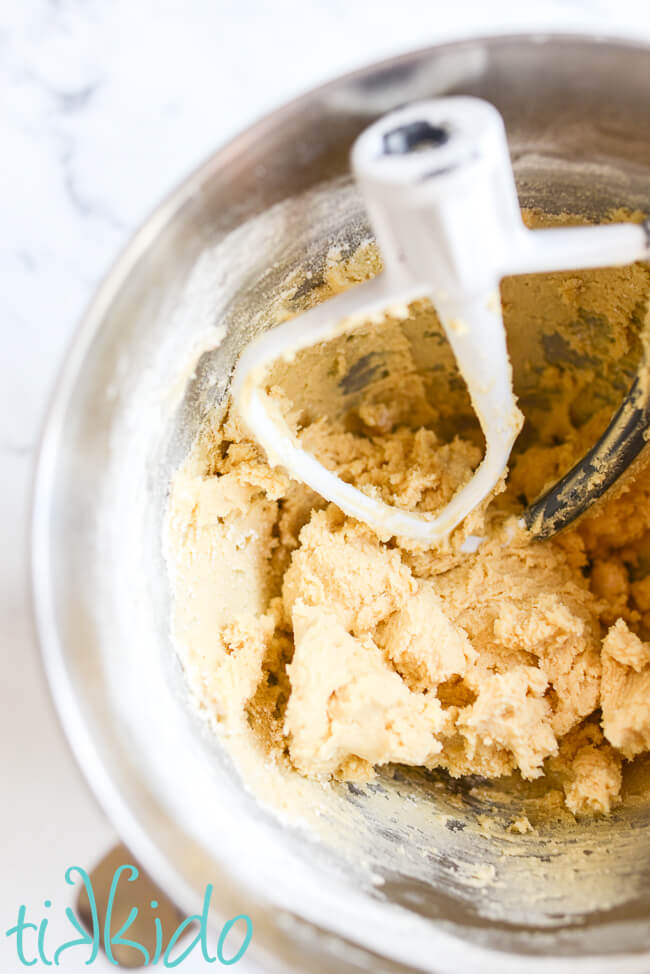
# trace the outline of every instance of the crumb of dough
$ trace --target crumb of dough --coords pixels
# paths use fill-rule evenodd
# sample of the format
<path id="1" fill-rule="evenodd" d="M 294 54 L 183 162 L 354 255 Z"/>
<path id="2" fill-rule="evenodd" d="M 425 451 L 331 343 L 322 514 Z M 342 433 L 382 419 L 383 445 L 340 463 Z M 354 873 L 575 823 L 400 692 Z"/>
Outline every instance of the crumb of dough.
<path id="1" fill-rule="evenodd" d="M 586 721 L 567 734 L 561 742 L 558 757 L 550 762 L 549 769 L 559 774 L 564 790 L 566 807 L 577 817 L 598 814 L 608 814 L 620 801 L 620 793 L 622 782 L 622 762 L 620 754 L 607 743 L 598 724 L 592 721 Z"/>
<path id="2" fill-rule="evenodd" d="M 622 761 L 650 748 L 650 645 L 639 638 L 650 633 L 650 472 L 646 469 L 572 529 L 540 544 L 516 526 L 519 511 L 591 445 L 608 420 L 616 397 L 584 351 L 584 343 L 601 341 L 591 323 L 599 313 L 607 323 L 605 348 L 621 364 L 634 356 L 631 322 L 650 279 L 637 265 L 631 268 L 511 280 L 502 289 L 505 319 L 516 323 L 521 312 L 542 330 L 551 314 L 562 323 L 559 359 L 518 379 L 528 421 L 513 460 L 511 473 L 444 543 L 427 549 L 404 538 L 383 539 L 271 465 L 232 413 L 207 420 L 192 453 L 172 483 L 169 523 L 175 595 L 175 631 L 194 695 L 229 735 L 252 736 L 268 758 L 311 778 L 369 781 L 377 767 L 394 762 L 494 778 L 518 771 L 525 780 L 550 776 L 544 799 L 550 815 L 583 815 L 608 813 L 620 800 Z M 306 448 L 346 481 L 401 508 L 435 513 L 470 479 L 482 456 L 482 438 L 438 333 L 433 309 L 420 302 L 411 308 L 411 319 L 388 320 L 379 339 L 376 325 L 336 339 L 325 358 L 317 348 L 305 351 L 301 369 L 280 367 L 270 392 Z M 327 260 L 321 292 L 309 292 L 312 303 L 378 271 L 377 252 L 367 245 L 356 261 Z M 487 537 L 475 552 L 462 551 L 462 543 L 470 533 Z M 523 815 L 510 828 L 523 833 L 533 828 Z M 347 398 L 341 411 L 334 395 L 344 384 Z M 563 360 L 587 362 L 584 368 L 564 369 Z M 523 340 L 514 327 L 512 343 Z M 307 388 L 307 405 L 297 402 Z"/>
<path id="3" fill-rule="evenodd" d="M 508 831 L 514 834 L 519 834 L 521 835 L 536 832 L 533 826 L 526 815 L 522 815 L 515 818 L 508 827 Z"/>
<path id="4" fill-rule="evenodd" d="M 591 746 L 585 746 L 578 751 L 572 765 L 573 782 L 565 789 L 567 807 L 577 816 L 587 814 L 605 814 L 610 812 L 611 808 L 619 802 L 622 779 L 620 757 L 610 749 L 598 748 Z"/>
<path id="5" fill-rule="evenodd" d="M 628 759 L 650 748 L 650 644 L 642 642 L 637 635 L 629 631 L 625 622 L 620 619 L 608 632 L 603 642 L 601 701 L 603 730 L 608 740 Z"/>

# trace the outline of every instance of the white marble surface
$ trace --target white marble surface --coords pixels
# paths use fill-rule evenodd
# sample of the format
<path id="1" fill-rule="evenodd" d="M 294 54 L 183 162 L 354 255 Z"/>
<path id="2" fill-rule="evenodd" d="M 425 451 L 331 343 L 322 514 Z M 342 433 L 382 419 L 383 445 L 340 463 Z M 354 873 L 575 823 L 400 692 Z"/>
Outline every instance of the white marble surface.
<path id="1" fill-rule="evenodd" d="M 9 971 L 16 968 L 3 935 L 21 902 L 37 906 L 62 888 L 63 869 L 72 863 L 91 864 L 114 839 L 112 829 L 94 803 L 68 753 L 47 695 L 31 626 L 27 589 L 27 525 L 30 473 L 48 393 L 74 327 L 97 282 L 137 224 L 189 170 L 232 133 L 295 93 L 364 62 L 444 38 L 525 29 L 581 30 L 650 40 L 650 16 L 647 0 L 458 0 L 454 3 L 429 0 L 243 0 L 5 0 L 0 5 L 0 213 L 0 326 L 2 330 L 0 434 L 1 533 L 0 604 L 2 627 L 0 698 L 0 772 L 2 776 L 0 890 L 0 959 L 7 955 Z M 82 970 L 71 962 L 63 970 Z"/>

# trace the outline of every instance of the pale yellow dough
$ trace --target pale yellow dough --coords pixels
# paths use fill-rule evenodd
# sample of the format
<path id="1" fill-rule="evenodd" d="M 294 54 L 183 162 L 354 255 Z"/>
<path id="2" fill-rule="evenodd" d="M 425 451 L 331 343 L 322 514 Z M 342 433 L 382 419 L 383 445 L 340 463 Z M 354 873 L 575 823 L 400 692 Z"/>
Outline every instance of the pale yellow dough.
<path id="1" fill-rule="evenodd" d="M 516 524 L 522 493 L 530 498 L 566 464 L 568 446 L 556 430 L 569 420 L 563 405 L 549 420 L 553 435 L 541 435 L 516 459 L 508 491 L 487 501 L 447 543 L 427 551 L 404 539 L 382 540 L 270 464 L 231 414 L 207 423 L 189 460 L 174 480 L 170 508 L 170 533 L 176 595 L 175 626 L 192 689 L 229 735 L 252 735 L 268 758 L 308 776 L 368 779 L 376 767 L 393 762 L 448 770 L 452 776 L 475 774 L 496 778 L 517 771 L 526 779 L 559 774 L 568 808 L 576 814 L 607 813 L 620 799 L 622 762 L 650 748 L 650 645 L 638 637 L 649 633 L 650 591 L 638 569 L 650 526 L 650 477 L 642 472 L 635 484 L 573 530 L 543 544 L 531 540 Z M 467 423 L 464 437 L 440 439 L 434 429 L 445 412 L 418 378 L 399 325 L 389 322 L 400 370 L 369 384 L 349 416 L 307 417 L 278 389 L 276 395 L 310 449 L 346 479 L 402 507 L 424 511 L 438 510 L 470 476 L 481 456 L 480 441 Z M 603 425 L 603 414 L 572 432 L 570 447 L 577 455 Z M 462 553 L 459 545 L 469 532 L 487 534 L 488 540 L 473 554 Z M 565 286 L 565 301 L 578 301 L 581 291 L 573 276 Z M 505 291 L 515 301 L 511 283 Z"/>

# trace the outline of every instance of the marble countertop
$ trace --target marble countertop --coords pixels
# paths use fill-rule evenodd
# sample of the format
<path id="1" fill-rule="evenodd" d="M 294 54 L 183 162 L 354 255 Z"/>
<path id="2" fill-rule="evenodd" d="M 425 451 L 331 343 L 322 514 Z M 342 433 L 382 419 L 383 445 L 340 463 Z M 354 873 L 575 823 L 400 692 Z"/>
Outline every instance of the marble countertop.
<path id="1" fill-rule="evenodd" d="M 461 0 L 453 4 L 436 0 L 237 0 L 8 0 L 0 13 L 0 164 L 2 184 L 0 323 L 3 344 L 0 421 L 0 481 L 4 498 L 1 541 L 0 594 L 3 629 L 0 692 L 0 771 L 3 781 L 0 934 L 14 921 L 18 903 L 39 903 L 61 887 L 66 866 L 91 864 L 116 840 L 112 828 L 91 797 L 67 749 L 52 707 L 41 670 L 30 614 L 27 577 L 27 528 L 31 471 L 49 391 L 76 324 L 97 283 L 132 232 L 165 193 L 231 134 L 298 92 L 363 63 L 443 39 L 480 33 L 513 32 L 526 29 L 580 31 L 650 40 L 648 0 L 491 0 Z M 0 960 L 8 944 L 0 935 Z"/>

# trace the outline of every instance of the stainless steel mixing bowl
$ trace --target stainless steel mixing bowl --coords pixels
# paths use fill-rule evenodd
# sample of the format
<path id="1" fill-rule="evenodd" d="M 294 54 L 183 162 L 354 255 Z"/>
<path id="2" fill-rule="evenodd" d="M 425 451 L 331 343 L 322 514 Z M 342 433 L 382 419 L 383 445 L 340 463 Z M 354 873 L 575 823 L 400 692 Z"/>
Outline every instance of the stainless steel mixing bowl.
<path id="1" fill-rule="evenodd" d="M 611 205 L 648 206 L 650 49 L 625 43 L 570 36 L 516 36 L 443 45 L 365 69 L 314 91 L 262 120 L 217 153 L 177 190 L 139 231 L 95 297 L 69 354 L 48 416 L 34 493 L 33 570 L 36 615 L 49 679 L 72 747 L 99 800 L 133 851 L 180 906 L 195 911 L 208 881 L 214 883 L 214 923 L 245 911 L 254 919 L 254 947 L 268 971 L 530 971 L 650 971 L 650 815 L 643 801 L 618 810 L 610 820 L 552 835 L 485 837 L 480 815 L 506 815 L 503 795 L 487 786 L 389 770 L 371 787 L 334 790 L 342 822 L 337 841 L 315 838 L 261 808 L 243 786 L 224 749 L 188 704 L 182 670 L 170 640 L 170 588 L 161 539 L 169 477 L 188 451 L 205 405 L 224 398 L 234 358 L 288 271 L 302 263 L 319 264 L 332 241 L 349 248 L 367 232 L 362 208 L 348 177 L 348 152 L 357 133 L 378 115 L 404 102 L 445 92 L 474 94 L 492 101 L 505 117 L 522 203 L 599 215 Z M 194 373 L 178 374 L 192 347 L 205 350 Z M 225 340 L 217 342 L 217 325 L 226 326 Z"/>

